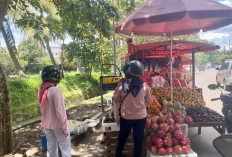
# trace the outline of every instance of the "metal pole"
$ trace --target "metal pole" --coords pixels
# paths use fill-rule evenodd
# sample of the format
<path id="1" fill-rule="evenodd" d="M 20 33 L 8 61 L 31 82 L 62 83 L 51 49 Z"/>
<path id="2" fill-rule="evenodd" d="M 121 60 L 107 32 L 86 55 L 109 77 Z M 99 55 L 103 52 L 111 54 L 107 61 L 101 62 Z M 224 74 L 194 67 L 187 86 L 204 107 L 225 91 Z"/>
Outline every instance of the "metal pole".
<path id="1" fill-rule="evenodd" d="M 170 70 L 172 71 L 170 71 L 171 79 L 170 77 L 171 81 L 170 79 L 171 91 L 171 100 L 173 103 L 173 84 L 172 79 L 173 81 L 172 74 L 173 69 L 172 66 L 172 45 L 173 47 L 172 43 L 173 45 L 172 40 L 172 24 L 173 24 L 171 20 L 171 53 L 170 57 L 171 61 L 171 66 Z"/>
<path id="2" fill-rule="evenodd" d="M 114 60 L 113 64 L 116 65 L 116 51 L 115 38 L 115 20 L 113 17 L 113 27 L 114 31 L 113 40 L 113 44 L 114 56 Z M 114 74 L 116 77 L 116 68 L 114 65 L 113 70 L 114 70 Z"/>
<path id="3" fill-rule="evenodd" d="M 193 50 L 192 51 L 192 79 L 193 87 L 195 87 L 195 54 Z"/>

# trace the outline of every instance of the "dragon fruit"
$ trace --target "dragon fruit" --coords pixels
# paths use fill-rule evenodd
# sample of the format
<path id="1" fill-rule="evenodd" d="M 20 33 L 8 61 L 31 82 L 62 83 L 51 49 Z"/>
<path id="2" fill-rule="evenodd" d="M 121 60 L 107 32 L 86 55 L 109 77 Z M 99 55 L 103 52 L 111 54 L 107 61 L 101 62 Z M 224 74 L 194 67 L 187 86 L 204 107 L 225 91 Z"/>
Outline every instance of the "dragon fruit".
<path id="1" fill-rule="evenodd" d="M 164 145 L 169 147 L 172 146 L 172 139 L 170 138 L 165 138 L 164 141 Z"/>
<path id="2" fill-rule="evenodd" d="M 184 118 L 182 116 L 178 115 L 179 116 L 175 116 L 175 122 L 178 123 L 183 123 L 184 122 Z"/>
<path id="3" fill-rule="evenodd" d="M 151 124 L 151 119 L 148 119 L 147 117 L 146 122 L 145 128 L 146 126 L 146 128 L 150 128 L 152 123 Z"/>
<path id="4" fill-rule="evenodd" d="M 166 117 L 164 116 L 160 116 L 158 120 L 160 124 L 161 123 L 164 123 L 166 121 Z"/>
<path id="5" fill-rule="evenodd" d="M 162 123 L 159 125 L 159 129 L 165 131 L 163 132 L 167 132 L 169 130 L 169 126 L 168 123 Z"/>
<path id="6" fill-rule="evenodd" d="M 188 139 L 184 137 L 182 137 L 179 141 L 180 145 L 182 146 L 186 146 L 188 143 L 187 139 L 188 141 Z"/>
<path id="7" fill-rule="evenodd" d="M 158 130 L 157 132 L 157 136 L 160 138 L 164 138 L 165 136 L 165 132 L 162 130 Z"/>
<path id="8" fill-rule="evenodd" d="M 180 145 L 175 145 L 173 148 L 174 153 L 178 155 L 180 155 L 181 154 L 183 149 L 182 148 Z"/>
<path id="9" fill-rule="evenodd" d="M 164 143 L 162 139 L 161 138 L 157 138 L 155 142 L 156 146 L 160 148 L 162 147 Z"/>
<path id="10" fill-rule="evenodd" d="M 181 116 L 182 115 L 180 110 L 175 110 L 173 113 L 174 117 L 179 116 Z"/>
<path id="11" fill-rule="evenodd" d="M 173 116 L 171 112 L 166 112 L 166 117 L 169 118 L 173 119 Z"/>
<path id="12" fill-rule="evenodd" d="M 172 133 L 171 132 L 167 132 L 165 136 L 165 137 L 170 138 L 172 138 Z"/>
<path id="13" fill-rule="evenodd" d="M 152 138 L 152 136 L 148 135 L 146 138 L 146 142 L 148 143 L 151 142 Z"/>
<path id="14" fill-rule="evenodd" d="M 174 124 L 174 120 L 171 118 L 169 118 L 168 117 L 167 122 L 169 125 L 173 125 Z"/>
<path id="15" fill-rule="evenodd" d="M 154 123 L 157 123 L 158 118 L 156 117 L 151 117 L 151 121 Z"/>
<path id="16" fill-rule="evenodd" d="M 187 123 L 192 123 L 193 122 L 191 117 L 189 116 L 187 116 L 185 120 Z"/>
<path id="17" fill-rule="evenodd" d="M 176 129 L 175 129 L 174 125 L 170 125 L 169 128 L 169 132 L 173 133 Z"/>
<path id="18" fill-rule="evenodd" d="M 167 147 L 166 150 L 166 154 L 171 155 L 173 154 L 173 148 L 171 147 Z"/>
<path id="19" fill-rule="evenodd" d="M 172 138 L 172 145 L 174 146 L 179 144 L 179 140 L 175 138 Z"/>
<path id="20" fill-rule="evenodd" d="M 152 142 L 149 142 L 147 146 L 148 150 L 151 150 L 152 146 Z"/>
<path id="21" fill-rule="evenodd" d="M 151 148 L 151 152 L 154 154 L 158 153 L 157 152 L 157 147 L 153 145 Z"/>
<path id="22" fill-rule="evenodd" d="M 185 154 L 189 154 L 190 150 L 190 148 L 186 146 L 183 146 L 182 148 L 182 152 Z"/>
<path id="23" fill-rule="evenodd" d="M 153 130 L 153 131 L 157 131 L 159 127 L 160 126 L 156 123 L 152 123 L 152 126 L 151 126 Z"/>
<path id="24" fill-rule="evenodd" d="M 175 138 L 179 140 L 182 138 L 183 134 L 181 130 L 175 130 L 174 135 Z"/>
<path id="25" fill-rule="evenodd" d="M 174 126 L 175 130 L 181 130 L 181 125 L 179 123 L 175 123 Z"/>
<path id="26" fill-rule="evenodd" d="M 166 151 L 165 148 L 159 148 L 158 153 L 160 154 L 158 155 L 165 156 L 166 155 Z"/>

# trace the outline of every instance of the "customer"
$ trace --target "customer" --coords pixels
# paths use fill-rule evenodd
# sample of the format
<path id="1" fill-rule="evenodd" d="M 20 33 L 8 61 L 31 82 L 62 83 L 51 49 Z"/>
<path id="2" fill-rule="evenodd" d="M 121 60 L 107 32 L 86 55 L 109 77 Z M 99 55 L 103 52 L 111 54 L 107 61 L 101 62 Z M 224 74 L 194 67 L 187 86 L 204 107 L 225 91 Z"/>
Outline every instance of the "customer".
<path id="1" fill-rule="evenodd" d="M 142 63 L 138 61 L 134 60 L 131 61 L 123 67 L 123 71 L 127 79 L 123 79 L 118 85 L 114 93 L 114 101 L 117 103 L 121 103 L 121 107 L 120 111 L 121 115 L 120 122 L 120 130 L 117 143 L 116 150 L 116 157 L 121 157 L 124 146 L 127 139 L 130 133 L 133 128 L 134 150 L 134 157 L 139 157 L 141 156 L 143 140 L 144 136 L 144 131 L 146 120 L 147 114 L 145 104 L 151 104 L 153 100 L 149 86 L 140 79 L 144 72 L 144 67 Z"/>
<path id="2" fill-rule="evenodd" d="M 38 101 L 40 104 L 40 108 L 42 115 L 42 121 L 41 119 L 42 126 L 45 130 L 45 132 L 47 140 L 47 157 L 58 157 L 58 143 L 62 154 L 62 157 L 71 157 L 71 149 L 70 136 L 68 128 L 68 122 L 65 107 L 61 89 L 55 86 L 59 83 L 60 79 L 60 73 L 56 67 L 54 66 L 46 66 L 42 71 L 42 75 L 41 73 L 43 83 L 40 85 L 40 89 L 38 93 Z"/>

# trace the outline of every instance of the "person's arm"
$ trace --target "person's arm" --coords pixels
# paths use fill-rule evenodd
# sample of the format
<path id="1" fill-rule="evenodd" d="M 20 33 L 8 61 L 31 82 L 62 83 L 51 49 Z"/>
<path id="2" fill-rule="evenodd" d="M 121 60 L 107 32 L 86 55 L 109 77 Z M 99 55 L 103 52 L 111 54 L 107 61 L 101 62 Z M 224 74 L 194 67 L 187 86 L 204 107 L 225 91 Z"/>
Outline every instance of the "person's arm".
<path id="1" fill-rule="evenodd" d="M 66 111 L 64 103 L 63 95 L 62 94 L 62 90 L 60 88 L 56 87 L 56 90 L 53 90 L 54 94 L 53 92 L 54 96 L 54 103 L 57 117 L 62 124 L 63 134 L 67 136 L 68 134 L 68 129 L 67 118 Z"/>
<path id="2" fill-rule="evenodd" d="M 146 87 L 146 91 L 145 100 L 145 104 L 151 104 L 153 102 L 152 93 L 150 87 L 146 84 L 145 83 Z"/>
<path id="3" fill-rule="evenodd" d="M 122 85 L 121 87 L 122 83 L 122 80 L 117 86 L 115 90 L 113 95 L 113 99 L 116 103 L 121 102 L 121 95 Z"/>

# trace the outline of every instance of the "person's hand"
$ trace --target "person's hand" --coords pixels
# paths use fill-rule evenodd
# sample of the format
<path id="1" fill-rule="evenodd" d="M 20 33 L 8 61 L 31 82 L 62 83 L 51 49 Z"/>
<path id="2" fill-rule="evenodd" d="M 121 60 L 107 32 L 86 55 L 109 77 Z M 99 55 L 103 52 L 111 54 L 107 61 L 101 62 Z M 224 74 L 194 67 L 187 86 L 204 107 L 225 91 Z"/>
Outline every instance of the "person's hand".
<path id="1" fill-rule="evenodd" d="M 63 130 L 63 134 L 66 138 L 68 135 L 68 133 L 64 131 Z"/>

